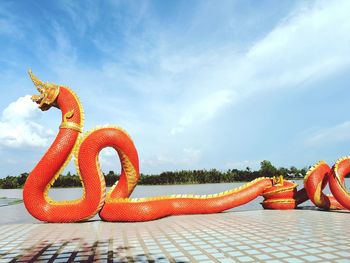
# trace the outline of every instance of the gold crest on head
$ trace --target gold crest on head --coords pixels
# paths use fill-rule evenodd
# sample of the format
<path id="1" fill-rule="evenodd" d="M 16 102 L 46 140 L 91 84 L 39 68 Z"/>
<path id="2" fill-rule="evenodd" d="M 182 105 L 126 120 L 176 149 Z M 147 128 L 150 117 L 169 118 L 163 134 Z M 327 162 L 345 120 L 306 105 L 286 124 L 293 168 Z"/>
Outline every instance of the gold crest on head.
<path id="1" fill-rule="evenodd" d="M 59 93 L 59 89 L 58 85 L 51 83 L 45 83 L 40 80 L 33 74 L 31 70 L 28 71 L 28 72 L 33 82 L 40 94 L 31 96 L 31 99 L 38 104 L 39 104 L 39 108 L 44 111 L 48 110 L 54 104 Z"/>

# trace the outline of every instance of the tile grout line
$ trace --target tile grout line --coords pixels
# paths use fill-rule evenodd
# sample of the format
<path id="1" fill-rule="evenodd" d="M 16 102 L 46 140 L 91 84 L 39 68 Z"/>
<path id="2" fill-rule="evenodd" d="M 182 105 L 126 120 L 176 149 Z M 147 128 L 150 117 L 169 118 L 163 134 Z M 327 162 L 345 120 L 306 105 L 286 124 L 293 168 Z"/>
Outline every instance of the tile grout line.
<path id="1" fill-rule="evenodd" d="M 161 243 L 157 238 L 155 238 L 154 234 L 152 232 L 149 227 L 145 227 L 148 231 L 148 232 L 158 246 L 164 254 L 168 258 L 170 262 L 176 262 L 172 256 Z M 160 232 L 159 228 L 158 231 Z"/>
<path id="2" fill-rule="evenodd" d="M 185 240 L 191 244 L 198 250 L 202 252 L 202 254 L 207 255 L 208 257 L 216 262 L 220 262 L 215 259 L 215 258 L 210 255 L 207 254 L 203 249 L 199 247 L 193 242 L 189 239 L 179 232 L 175 232 Z M 177 245 L 177 246 L 184 254 L 185 255 L 189 255 L 190 259 L 194 261 L 197 261 L 193 256 L 184 249 L 183 248 L 182 246 L 179 247 L 176 240 L 174 240 L 170 235 L 169 237 L 173 242 L 173 243 Z M 160 231 L 164 233 L 163 230 L 160 230 Z M 178 224 L 175 225 L 179 226 Z M 194 235 L 197 237 L 199 236 Z M 193 233 L 192 234 L 193 236 Z"/>

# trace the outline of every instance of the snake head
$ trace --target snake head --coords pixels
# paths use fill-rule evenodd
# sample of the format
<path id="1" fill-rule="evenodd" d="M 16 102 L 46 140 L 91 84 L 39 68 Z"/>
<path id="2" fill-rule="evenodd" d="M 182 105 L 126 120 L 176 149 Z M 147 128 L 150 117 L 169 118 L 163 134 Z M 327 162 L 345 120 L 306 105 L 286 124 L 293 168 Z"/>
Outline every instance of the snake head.
<path id="1" fill-rule="evenodd" d="M 31 97 L 32 101 L 37 102 L 35 103 L 39 104 L 39 108 L 43 111 L 50 109 L 52 105 L 53 106 L 57 107 L 56 100 L 57 97 L 59 93 L 59 86 L 51 83 L 45 83 L 40 80 L 33 74 L 31 70 L 28 71 L 28 72 L 34 84 L 39 92 L 39 94 L 34 95 Z"/>

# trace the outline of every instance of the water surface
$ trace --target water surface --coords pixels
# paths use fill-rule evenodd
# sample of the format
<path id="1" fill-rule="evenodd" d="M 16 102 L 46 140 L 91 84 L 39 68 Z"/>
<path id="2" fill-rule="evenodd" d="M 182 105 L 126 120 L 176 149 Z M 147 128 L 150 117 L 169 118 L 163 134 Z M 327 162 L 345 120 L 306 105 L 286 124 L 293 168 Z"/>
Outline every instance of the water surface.
<path id="1" fill-rule="evenodd" d="M 218 184 L 203 184 L 181 185 L 168 185 L 146 186 L 141 185 L 136 187 L 131 197 L 138 198 L 164 195 L 179 194 L 195 194 L 199 195 L 204 194 L 212 194 L 238 187 L 244 183 L 220 183 Z M 0 224 L 19 223 L 39 222 L 29 214 L 25 208 L 23 203 L 14 205 L 0 206 Z M 48 195 L 55 200 L 70 200 L 80 198 L 82 194 L 82 188 L 51 188 Z M 258 210 L 262 209 L 261 202 L 263 201 L 263 197 L 259 197 L 249 203 L 239 207 L 234 208 L 227 211 L 239 211 Z M 0 197 L 13 198 L 22 198 L 22 189 L 0 189 Z M 298 189 L 304 185 L 302 180 L 295 181 L 299 185 Z M 309 200 L 302 205 L 309 206 L 313 205 Z M 350 185 L 350 178 L 346 178 L 346 182 Z M 326 193 L 330 193 L 328 186 L 324 192 Z M 98 217 L 93 218 L 98 220 Z"/>

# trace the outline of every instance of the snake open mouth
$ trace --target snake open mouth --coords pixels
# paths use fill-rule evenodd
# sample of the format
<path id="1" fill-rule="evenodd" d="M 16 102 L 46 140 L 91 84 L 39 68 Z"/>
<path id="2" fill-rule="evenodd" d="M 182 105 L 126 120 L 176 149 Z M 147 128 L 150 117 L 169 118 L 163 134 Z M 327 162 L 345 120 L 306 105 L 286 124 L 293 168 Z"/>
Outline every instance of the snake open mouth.
<path id="1" fill-rule="evenodd" d="M 38 105 L 39 103 L 39 108 L 44 97 L 44 95 L 42 94 L 36 94 L 31 96 L 32 101 L 37 103 Z"/>

